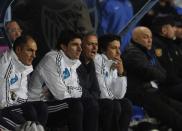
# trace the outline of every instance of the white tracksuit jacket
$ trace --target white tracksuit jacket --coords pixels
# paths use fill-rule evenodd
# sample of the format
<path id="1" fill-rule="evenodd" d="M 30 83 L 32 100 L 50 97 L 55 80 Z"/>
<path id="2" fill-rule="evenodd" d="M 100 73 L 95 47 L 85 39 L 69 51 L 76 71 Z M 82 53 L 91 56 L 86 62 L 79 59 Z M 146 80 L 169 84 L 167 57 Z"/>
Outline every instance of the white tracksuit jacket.
<path id="1" fill-rule="evenodd" d="M 94 60 L 95 66 L 96 68 L 96 72 L 100 88 L 101 92 L 101 99 L 105 98 L 108 99 L 122 99 L 124 96 L 126 92 L 127 82 L 127 80 L 125 76 L 121 77 L 118 77 L 117 70 L 115 69 L 111 69 L 111 65 L 112 65 L 114 61 L 110 60 L 103 54 L 97 54 Z"/>
<path id="2" fill-rule="evenodd" d="M 31 77 L 28 96 L 29 101 L 43 100 L 47 100 L 45 93 L 46 90 L 48 89 L 54 97 L 54 98 L 58 100 L 62 100 L 66 98 L 76 98 L 81 97 L 82 93 L 82 89 L 80 85 L 79 84 L 78 76 L 77 75 L 76 70 L 81 63 L 79 60 L 72 60 L 67 57 L 64 53 L 63 51 L 49 51 L 40 62 L 34 71 L 32 76 Z"/>
<path id="3" fill-rule="evenodd" d="M 13 50 L 11 50 L 6 52 L 0 56 L 0 108 L 3 108 L 8 106 L 20 104 L 26 101 L 27 100 L 27 96 L 28 80 L 29 75 L 33 70 L 32 66 L 27 66 L 21 63 L 16 55 Z"/>

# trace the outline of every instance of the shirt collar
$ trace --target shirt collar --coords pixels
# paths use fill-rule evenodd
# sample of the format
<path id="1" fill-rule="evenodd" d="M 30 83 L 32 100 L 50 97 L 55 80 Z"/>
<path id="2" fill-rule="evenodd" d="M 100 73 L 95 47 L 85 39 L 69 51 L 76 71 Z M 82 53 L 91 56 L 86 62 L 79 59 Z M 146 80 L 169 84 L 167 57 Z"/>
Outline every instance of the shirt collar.
<path id="1" fill-rule="evenodd" d="M 12 61 L 17 70 L 20 71 L 20 72 L 25 74 L 26 75 L 30 74 L 33 70 L 32 64 L 31 66 L 24 65 L 20 60 L 19 60 L 17 56 L 13 50 L 12 51 L 11 49 L 10 54 L 12 58 Z"/>
<path id="2" fill-rule="evenodd" d="M 61 49 L 60 51 L 62 55 L 64 60 L 68 66 L 76 69 L 77 68 L 78 68 L 81 63 L 79 59 L 73 60 L 67 57 L 63 51 Z"/>
<path id="3" fill-rule="evenodd" d="M 101 54 L 102 57 L 105 62 L 107 67 L 111 67 L 114 62 L 115 64 L 115 61 L 108 59 L 108 58 L 105 54 Z"/>

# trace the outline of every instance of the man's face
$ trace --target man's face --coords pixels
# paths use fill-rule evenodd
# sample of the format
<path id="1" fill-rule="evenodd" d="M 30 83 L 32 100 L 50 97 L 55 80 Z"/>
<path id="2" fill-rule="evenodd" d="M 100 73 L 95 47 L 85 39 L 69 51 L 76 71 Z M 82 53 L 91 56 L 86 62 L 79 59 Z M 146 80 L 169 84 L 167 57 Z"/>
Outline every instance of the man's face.
<path id="1" fill-rule="evenodd" d="M 7 29 L 8 36 L 11 41 L 14 42 L 16 39 L 17 38 L 20 36 L 21 36 L 22 31 L 20 27 L 17 23 L 18 22 L 13 21 L 13 22 L 8 23 L 6 27 Z"/>
<path id="2" fill-rule="evenodd" d="M 29 39 L 26 44 L 22 47 L 18 47 L 15 49 L 16 55 L 17 55 L 19 60 L 25 65 L 29 66 L 33 64 L 32 63 L 33 60 L 36 56 L 37 47 L 36 43 L 33 39 Z"/>
<path id="3" fill-rule="evenodd" d="M 84 55 L 86 60 L 89 61 L 94 59 L 96 54 L 98 50 L 98 41 L 97 36 L 93 35 L 91 35 L 87 36 L 83 41 L 82 46 L 82 51 Z"/>
<path id="4" fill-rule="evenodd" d="M 162 27 L 162 32 L 163 36 L 170 39 L 174 39 L 176 36 L 175 37 L 176 28 L 173 26 L 169 24 L 165 25 Z"/>
<path id="5" fill-rule="evenodd" d="M 141 31 L 139 35 L 138 34 L 137 42 L 143 46 L 147 49 L 150 50 L 152 47 L 152 34 L 150 30 L 148 29 L 143 29 L 142 33 Z"/>
<path id="6" fill-rule="evenodd" d="M 106 55 L 108 58 L 109 59 L 116 61 L 114 60 L 120 60 L 121 59 L 120 56 L 121 55 L 120 48 L 120 41 L 116 40 L 115 40 L 111 42 L 110 42 L 106 50 Z"/>
<path id="7" fill-rule="evenodd" d="M 62 45 L 62 49 L 66 55 L 68 57 L 73 60 L 78 59 L 79 59 L 82 49 L 81 46 L 82 43 L 80 38 L 76 38 L 74 39 L 67 44 L 69 45 L 66 46 L 62 44 L 61 47 Z"/>

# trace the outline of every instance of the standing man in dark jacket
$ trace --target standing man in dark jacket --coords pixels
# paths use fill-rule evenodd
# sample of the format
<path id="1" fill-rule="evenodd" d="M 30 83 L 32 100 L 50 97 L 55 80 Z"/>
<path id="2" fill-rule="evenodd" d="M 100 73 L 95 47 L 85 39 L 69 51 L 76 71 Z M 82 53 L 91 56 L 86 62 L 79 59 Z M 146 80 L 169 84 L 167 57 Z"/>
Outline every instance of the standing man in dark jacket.
<path id="1" fill-rule="evenodd" d="M 98 100 L 100 96 L 100 91 L 98 81 L 96 77 L 95 68 L 93 60 L 94 59 L 98 49 L 98 40 L 96 35 L 94 34 L 86 34 L 82 42 L 82 52 L 80 57 L 81 65 L 77 70 L 77 71 L 79 78 L 80 84 L 83 88 L 82 89 L 83 92 L 82 97 L 82 102 L 84 107 L 84 111 L 83 126 L 84 131 L 98 131 L 99 115 L 99 107 Z"/>
<path id="2" fill-rule="evenodd" d="M 160 83 L 164 81 L 166 77 L 166 73 L 164 69 L 160 66 L 151 48 L 152 48 L 152 34 L 150 30 L 148 28 L 144 27 L 136 27 L 133 32 L 132 39 L 132 43 L 126 51 L 124 55 L 124 62 L 127 70 L 128 80 L 128 87 L 127 97 L 132 100 L 132 102 L 138 105 L 141 105 L 146 110 L 148 114 L 155 117 L 161 121 L 163 123 L 170 126 L 175 131 L 177 131 L 182 130 L 182 125 L 181 127 L 182 119 L 182 105 L 181 103 L 170 98 L 160 92 L 159 89 Z"/>

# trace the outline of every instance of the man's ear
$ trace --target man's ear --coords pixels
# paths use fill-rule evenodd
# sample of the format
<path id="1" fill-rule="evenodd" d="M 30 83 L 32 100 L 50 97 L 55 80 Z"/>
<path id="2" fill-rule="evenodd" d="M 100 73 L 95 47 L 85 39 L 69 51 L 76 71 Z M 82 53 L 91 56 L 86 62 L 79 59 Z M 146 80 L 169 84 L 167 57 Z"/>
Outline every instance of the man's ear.
<path id="1" fill-rule="evenodd" d="M 163 26 L 161 30 L 161 33 L 165 35 L 167 33 L 167 29 L 166 26 Z"/>
<path id="2" fill-rule="evenodd" d="M 21 52 L 21 48 L 18 46 L 17 48 L 16 46 L 15 53 L 18 54 Z"/>
<path id="3" fill-rule="evenodd" d="M 66 46 L 64 44 L 60 44 L 61 49 L 64 51 L 66 50 Z"/>
<path id="4" fill-rule="evenodd" d="M 138 43 L 138 39 L 139 38 L 135 37 L 133 39 L 134 42 Z"/>

